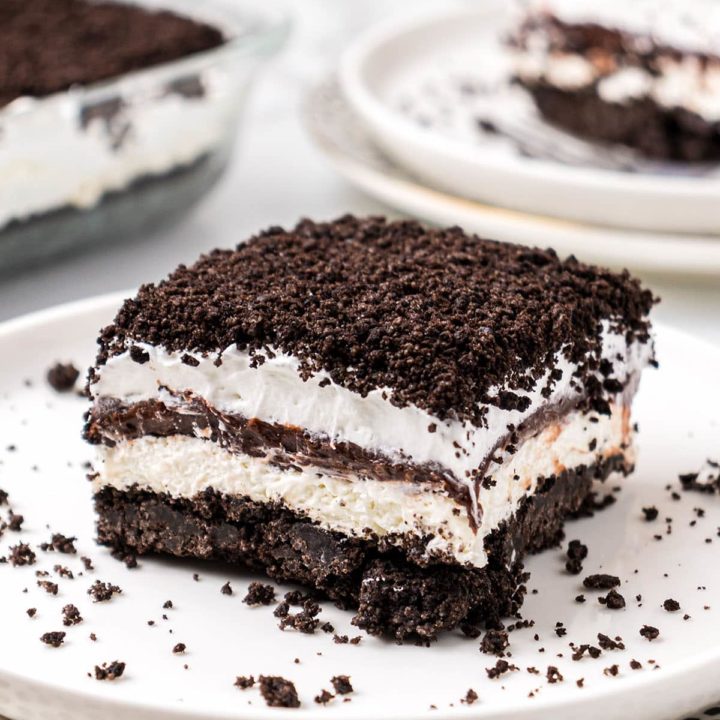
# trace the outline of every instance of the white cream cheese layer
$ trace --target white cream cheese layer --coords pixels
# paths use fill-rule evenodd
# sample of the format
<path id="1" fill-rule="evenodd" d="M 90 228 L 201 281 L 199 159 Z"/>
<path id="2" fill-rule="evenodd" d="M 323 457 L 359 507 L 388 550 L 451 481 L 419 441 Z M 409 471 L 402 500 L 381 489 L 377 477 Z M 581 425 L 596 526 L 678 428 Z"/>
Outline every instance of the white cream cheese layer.
<path id="1" fill-rule="evenodd" d="M 431 538 L 427 545 L 426 554 L 448 556 L 460 563 L 480 567 L 486 565 L 485 538 L 503 522 L 512 516 L 523 499 L 535 492 L 538 479 L 555 475 L 564 469 L 593 464 L 604 457 L 621 454 L 631 463 L 629 410 L 615 405 L 611 416 L 598 416 L 595 423 L 586 415 L 574 413 L 521 444 L 518 451 L 491 474 L 495 484 L 480 488 L 479 499 L 481 521 L 476 531 L 471 525 L 467 510 L 438 486 L 397 481 L 383 481 L 345 474 L 334 474 L 323 468 L 306 466 L 301 469 L 279 468 L 266 459 L 233 453 L 201 437 L 173 436 L 168 438 L 144 437 L 101 448 L 97 476 L 93 481 L 95 492 L 107 485 L 123 491 L 133 486 L 177 497 L 189 498 L 208 488 L 232 495 L 246 496 L 257 502 L 276 501 L 316 522 L 323 528 L 362 537 L 367 529 L 379 537 L 388 537 L 400 544 L 409 537 Z"/>
<path id="2" fill-rule="evenodd" d="M 222 365 L 215 365 L 216 357 L 191 353 L 198 365 L 182 363 L 183 352 L 169 352 L 159 347 L 137 343 L 148 354 L 149 360 L 141 365 L 131 359 L 129 351 L 110 358 L 98 371 L 99 380 L 90 388 L 95 399 L 106 397 L 116 399 L 127 405 L 140 401 L 158 399 L 172 406 L 178 402 L 177 396 L 188 391 L 218 410 L 272 423 L 299 427 L 333 442 L 351 442 L 368 451 L 381 453 L 392 460 L 435 465 L 453 474 L 458 481 L 470 484 L 472 475 L 508 432 L 508 424 L 518 425 L 541 407 L 573 399 L 577 392 L 572 385 L 572 375 L 576 368 L 559 353 L 555 364 L 563 373 L 547 398 L 541 395 L 546 380 L 541 379 L 527 396 L 531 402 L 525 411 L 506 411 L 488 405 L 485 428 L 456 420 L 443 421 L 415 405 L 398 407 L 389 402 L 390 389 L 376 389 L 363 397 L 333 382 L 326 372 L 318 372 L 305 381 L 301 378 L 298 359 L 278 351 L 255 368 L 248 353 L 233 346 L 222 352 Z M 616 376 L 621 382 L 630 377 L 637 379 L 651 357 L 652 345 L 636 343 L 628 347 L 623 336 L 605 332 L 603 355 L 614 363 Z"/>
<path id="3" fill-rule="evenodd" d="M 124 189 L 139 177 L 162 174 L 191 163 L 205 154 L 221 147 L 233 129 L 238 102 L 232 93 L 235 86 L 224 74 L 208 71 L 202 77 L 204 95 L 191 97 L 163 89 L 144 92 L 124 93 L 120 84 L 117 91 L 123 98 L 122 107 L 107 119 L 96 116 L 83 122 L 82 113 L 83 93 L 71 91 L 42 99 L 20 98 L 0 110 L 0 228 L 12 220 L 20 220 L 66 206 L 88 208 L 94 206 L 104 194 Z"/>

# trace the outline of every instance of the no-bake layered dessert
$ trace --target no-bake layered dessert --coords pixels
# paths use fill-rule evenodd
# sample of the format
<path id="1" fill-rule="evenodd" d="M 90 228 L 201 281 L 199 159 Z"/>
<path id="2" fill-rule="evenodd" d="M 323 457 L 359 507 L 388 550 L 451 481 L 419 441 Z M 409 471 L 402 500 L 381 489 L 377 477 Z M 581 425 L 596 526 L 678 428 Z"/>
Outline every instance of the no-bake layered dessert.
<path id="1" fill-rule="evenodd" d="M 21 254 L 23 242 L 40 242 L 36 226 L 48 247 L 63 242 L 61 234 L 109 234 L 124 218 L 113 217 L 100 228 L 88 225 L 65 226 L 59 221 L 83 214 L 110 199 L 131 197 L 124 210 L 127 217 L 154 211 L 136 204 L 140 195 L 162 183 L 178 188 L 185 204 L 218 174 L 224 164 L 238 111 L 237 82 L 218 58 L 233 42 L 224 27 L 216 27 L 196 18 L 130 3 L 84 0 L 3 0 L 0 8 L 0 239 L 13 238 Z"/>
<path id="2" fill-rule="evenodd" d="M 523 556 L 559 542 L 566 515 L 588 509 L 598 485 L 612 475 L 626 475 L 633 468 L 631 405 L 643 368 L 654 360 L 648 316 L 654 298 L 626 273 L 616 274 L 544 251 L 464 235 L 460 229 L 432 230 L 415 223 L 344 217 L 330 223 L 301 222 L 292 230 L 273 227 L 232 250 L 216 250 L 128 299 L 99 338 L 100 350 L 88 384 L 92 401 L 85 432 L 100 454 L 92 477 L 100 541 L 122 554 L 158 553 L 237 562 L 278 579 L 297 581 L 356 611 L 353 623 L 373 633 L 426 640 L 454 627 L 494 623 L 520 606 L 524 590 Z"/>
<path id="3" fill-rule="evenodd" d="M 713 0 L 609 0 L 603 3 L 586 0 L 532 0 L 511 40 L 515 77 L 532 95 L 541 114 L 552 123 L 587 139 L 623 144 L 654 158 L 687 161 L 707 161 L 720 159 L 720 5 Z"/>

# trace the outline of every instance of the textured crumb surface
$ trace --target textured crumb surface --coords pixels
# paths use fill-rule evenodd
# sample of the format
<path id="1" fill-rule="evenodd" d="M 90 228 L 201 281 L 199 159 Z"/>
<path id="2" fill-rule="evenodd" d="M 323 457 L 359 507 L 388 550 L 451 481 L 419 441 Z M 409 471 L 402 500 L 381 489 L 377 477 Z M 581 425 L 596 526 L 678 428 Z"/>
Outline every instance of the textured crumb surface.
<path id="1" fill-rule="evenodd" d="M 602 320 L 631 340 L 647 341 L 653 296 L 626 273 L 618 274 L 583 264 L 572 258 L 561 261 L 554 252 L 495 242 L 464 234 L 459 228 L 429 229 L 415 222 L 346 216 L 328 224 L 304 220 L 293 229 L 271 228 L 232 250 L 215 250 L 190 267 L 181 266 L 163 283 L 143 286 L 136 297 L 125 302 L 112 324 L 101 333 L 98 364 L 130 347 L 142 363 L 141 350 L 133 341 L 159 345 L 171 351 L 192 350 L 217 353 L 234 344 L 252 353 L 259 365 L 272 347 L 299 357 L 304 373 L 325 369 L 335 382 L 363 395 L 376 388 L 391 388 L 390 401 L 399 406 L 415 404 L 442 419 L 453 417 L 482 424 L 483 406 L 494 404 L 507 409 L 522 408 L 527 398 L 519 396 L 556 364 L 555 356 L 560 351 L 579 366 L 574 378 L 589 399 L 605 398 L 613 380 L 613 362 L 604 368 L 605 383 L 596 379 L 602 353 Z"/>

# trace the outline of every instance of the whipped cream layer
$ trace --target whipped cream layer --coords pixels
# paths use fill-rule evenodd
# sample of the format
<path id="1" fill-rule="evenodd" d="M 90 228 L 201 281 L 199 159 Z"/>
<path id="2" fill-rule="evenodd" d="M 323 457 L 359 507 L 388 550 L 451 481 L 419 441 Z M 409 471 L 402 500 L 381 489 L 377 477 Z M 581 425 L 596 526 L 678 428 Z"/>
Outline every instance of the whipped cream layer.
<path id="1" fill-rule="evenodd" d="M 715 0 L 604 0 L 600 3 L 596 0 L 531 0 L 524 7 L 531 12 L 552 14 L 566 24 L 595 24 L 653 40 L 655 44 L 673 47 L 683 51 L 717 55 L 720 44 L 720 4 Z"/>
<path id="2" fill-rule="evenodd" d="M 221 364 L 216 365 L 216 356 L 169 351 L 143 343 L 135 343 L 150 358 L 144 363 L 135 362 L 128 351 L 110 358 L 97 369 L 97 381 L 90 387 L 93 398 L 113 398 L 126 405 L 146 400 L 159 400 L 170 406 L 181 403 L 183 392 L 199 397 L 219 411 L 258 419 L 268 423 L 294 426 L 332 442 L 345 441 L 398 462 L 433 465 L 469 488 L 469 497 L 474 497 L 473 475 L 508 433 L 508 425 L 517 426 L 543 407 L 563 404 L 578 398 L 572 375 L 577 368 L 558 352 L 555 368 L 563 373 L 546 398 L 541 394 L 548 377 L 541 378 L 527 395 L 530 402 L 526 410 L 502 410 L 492 405 L 487 406 L 486 426 L 479 427 L 465 421 L 441 420 L 425 410 L 413 405 L 398 407 L 387 400 L 393 391 L 388 388 L 373 390 L 364 397 L 335 383 L 326 372 L 319 372 L 303 380 L 298 359 L 277 350 L 262 363 L 254 366 L 250 354 L 233 346 L 223 351 Z M 602 355 L 614 364 L 614 375 L 621 382 L 637 383 L 641 370 L 647 365 L 652 354 L 652 344 L 633 343 L 629 348 L 624 337 L 605 330 Z M 182 361 L 183 355 L 191 355 L 191 364 Z M 626 392 L 631 397 L 635 387 Z"/>
<path id="3" fill-rule="evenodd" d="M 410 538 L 427 541 L 425 554 L 479 567 L 486 565 L 485 538 L 515 513 L 523 499 L 534 493 L 539 480 L 582 465 L 590 466 L 605 458 L 622 455 L 632 464 L 631 435 L 628 409 L 614 404 L 611 416 L 589 416 L 576 411 L 521 444 L 517 452 L 490 474 L 492 481 L 479 489 L 480 523 L 476 529 L 471 522 L 465 508 L 436 485 L 376 480 L 346 472 L 340 473 L 313 466 L 279 468 L 266 458 L 230 452 L 202 437 L 173 436 L 166 439 L 148 436 L 120 442 L 112 447 L 102 446 L 93 484 L 95 492 L 108 485 L 122 491 L 134 487 L 188 499 L 208 488 L 230 495 L 245 496 L 256 502 L 276 502 L 330 530 L 361 537 L 368 532 L 402 546 Z"/>
<path id="4" fill-rule="evenodd" d="M 214 67 L 197 76 L 203 91 L 184 93 L 167 86 L 149 88 L 117 83 L 117 96 L 107 92 L 109 104 L 121 99 L 116 110 L 105 115 L 99 106 L 86 106 L 87 97 L 82 90 L 70 91 L 45 98 L 19 98 L 0 110 L 0 227 L 13 220 L 21 220 L 64 207 L 91 208 L 107 193 L 123 189 L 141 177 L 167 173 L 176 168 L 188 165 L 205 154 L 221 148 L 234 131 L 238 103 L 236 82 Z"/>

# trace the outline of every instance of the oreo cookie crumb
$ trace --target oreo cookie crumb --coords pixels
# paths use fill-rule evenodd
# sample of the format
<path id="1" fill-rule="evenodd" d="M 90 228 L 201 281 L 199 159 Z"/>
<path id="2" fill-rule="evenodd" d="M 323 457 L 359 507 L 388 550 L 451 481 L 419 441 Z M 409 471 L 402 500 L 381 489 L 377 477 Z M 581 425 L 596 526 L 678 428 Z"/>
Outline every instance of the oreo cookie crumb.
<path id="1" fill-rule="evenodd" d="M 86 571 L 90 571 L 94 569 L 94 566 L 92 561 L 89 557 L 85 556 L 81 556 L 81 560 Z"/>
<path id="2" fill-rule="evenodd" d="M 173 608 L 173 604 L 171 600 L 168 600 L 163 603 L 163 609 L 171 609 Z"/>
<path id="3" fill-rule="evenodd" d="M 467 690 L 464 698 L 460 701 L 468 705 L 473 705 L 479 698 L 479 694 L 473 689 L 471 688 Z"/>
<path id="4" fill-rule="evenodd" d="M 186 651 L 186 645 L 183 643 L 177 643 L 173 648 L 172 650 L 173 654 L 184 654 Z"/>
<path id="5" fill-rule="evenodd" d="M 57 362 L 47 372 L 46 377 L 47 381 L 54 390 L 58 392 L 67 392 L 73 389 L 80 373 L 78 369 L 71 363 L 65 364 Z"/>
<path id="6" fill-rule="evenodd" d="M 300 707 L 300 703 L 297 692 L 293 683 L 280 676 L 269 676 L 259 675 L 259 682 L 260 692 L 268 706 L 275 707 L 296 708 Z"/>
<path id="7" fill-rule="evenodd" d="M 255 677 L 251 675 L 249 676 L 237 676 L 233 686 L 237 687 L 243 690 L 248 689 L 254 686 L 255 682 Z"/>
<path id="8" fill-rule="evenodd" d="M 233 591 L 230 582 L 226 582 L 221 588 L 220 592 L 224 595 L 228 595 L 229 596 L 233 595 Z"/>
<path id="9" fill-rule="evenodd" d="M 647 625 L 643 625 L 639 632 L 639 634 L 645 638 L 650 641 L 654 640 L 660 635 L 660 631 L 656 628 L 652 626 Z"/>
<path id="10" fill-rule="evenodd" d="M 53 582 L 46 580 L 38 580 L 37 583 L 38 587 L 44 589 L 48 594 L 57 595 L 59 589 L 57 584 Z"/>
<path id="11" fill-rule="evenodd" d="M 606 605 L 607 608 L 613 610 L 617 610 L 625 608 L 626 604 L 624 597 L 615 590 L 611 590 L 605 597 L 599 597 L 599 603 Z"/>
<path id="12" fill-rule="evenodd" d="M 642 664 L 638 661 L 636 659 L 632 659 L 629 664 L 631 669 L 634 670 L 638 670 L 642 669 Z"/>
<path id="13" fill-rule="evenodd" d="M 504 631 L 490 629 L 485 634 L 481 642 L 480 647 L 481 652 L 493 655 L 502 656 L 509 645 L 509 640 L 508 633 Z"/>
<path id="14" fill-rule="evenodd" d="M 614 640 L 608 636 L 598 632 L 598 643 L 600 647 L 604 650 L 624 650 L 625 646 L 621 638 L 618 635 Z"/>
<path id="15" fill-rule="evenodd" d="M 111 600 L 114 595 L 122 593 L 122 589 L 118 586 L 111 583 L 108 583 L 98 580 L 88 589 L 87 593 L 92 596 L 94 602 L 103 602 Z"/>
<path id="16" fill-rule="evenodd" d="M 342 695 L 348 694 L 354 692 L 354 689 L 350 681 L 350 677 L 346 675 L 337 675 L 331 678 L 331 683 L 336 693 Z"/>
<path id="17" fill-rule="evenodd" d="M 658 509 L 654 506 L 644 507 L 643 506 L 642 511 L 646 522 L 651 522 L 657 519 L 659 513 Z"/>
<path id="18" fill-rule="evenodd" d="M 24 516 L 20 514 L 16 514 L 10 509 L 6 526 L 10 531 L 16 532 L 20 532 L 22 528 L 24 521 Z"/>
<path id="19" fill-rule="evenodd" d="M 68 604 L 63 607 L 62 613 L 63 615 L 63 625 L 68 626 L 76 625 L 84 621 L 78 608 L 72 604 Z"/>
<path id="20" fill-rule="evenodd" d="M 486 673 L 490 679 L 495 679 L 510 671 L 518 671 L 518 667 L 503 659 L 498 659 L 494 667 L 490 668 L 486 668 Z"/>
<path id="21" fill-rule="evenodd" d="M 325 705 L 332 700 L 336 696 L 327 691 L 328 690 L 323 689 L 319 695 L 315 696 L 314 701 L 315 703 Z"/>
<path id="22" fill-rule="evenodd" d="M 94 671 L 96 681 L 97 680 L 105 680 L 112 681 L 121 677 L 124 673 L 127 663 L 115 660 L 109 663 L 103 663 L 102 666 L 95 666 Z"/>
<path id="23" fill-rule="evenodd" d="M 679 602 L 673 599 L 669 598 L 663 602 L 663 607 L 666 611 L 670 612 L 674 612 L 679 611 L 681 607 Z"/>
<path id="24" fill-rule="evenodd" d="M 55 631 L 49 632 L 43 634 L 40 638 L 42 642 L 54 648 L 58 648 L 63 644 L 66 633 L 61 631 Z"/>
<path id="25" fill-rule="evenodd" d="M 619 665 L 615 664 L 611 666 L 603 669 L 603 674 L 607 676 L 611 676 L 616 677 L 619 673 Z"/>
<path id="26" fill-rule="evenodd" d="M 588 555 L 588 547 L 578 540 L 573 540 L 568 544 L 566 567 L 567 572 L 574 575 L 577 575 L 581 573 L 583 569 L 582 562 Z"/>
<path id="27" fill-rule="evenodd" d="M 28 608 L 26 611 L 27 615 L 31 618 L 35 617 L 37 613 L 37 609 L 35 608 Z"/>
<path id="28" fill-rule="evenodd" d="M 50 542 L 41 543 L 40 549 L 45 552 L 49 552 L 56 551 L 65 554 L 76 554 L 76 548 L 74 543 L 78 539 L 75 537 L 68 537 L 59 532 L 52 534 Z"/>
<path id="29" fill-rule="evenodd" d="M 248 587 L 248 590 L 242 602 L 251 606 L 268 605 L 275 601 L 275 590 L 272 585 L 264 584 L 260 582 L 251 582 Z"/>
<path id="30" fill-rule="evenodd" d="M 9 553 L 8 558 L 13 567 L 32 565 L 36 563 L 36 556 L 30 546 L 24 543 L 20 543 L 17 545 L 9 547 Z"/>
<path id="31" fill-rule="evenodd" d="M 591 589 L 603 589 L 601 590 L 610 589 L 619 586 L 621 583 L 620 579 L 616 576 L 607 574 L 593 574 L 584 578 L 583 583 L 584 587 Z"/>
<path id="32" fill-rule="evenodd" d="M 548 666 L 546 676 L 547 680 L 550 684 L 554 684 L 559 682 L 563 682 L 564 678 L 556 666 Z"/>

